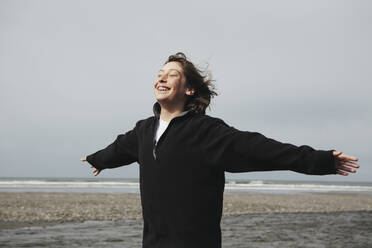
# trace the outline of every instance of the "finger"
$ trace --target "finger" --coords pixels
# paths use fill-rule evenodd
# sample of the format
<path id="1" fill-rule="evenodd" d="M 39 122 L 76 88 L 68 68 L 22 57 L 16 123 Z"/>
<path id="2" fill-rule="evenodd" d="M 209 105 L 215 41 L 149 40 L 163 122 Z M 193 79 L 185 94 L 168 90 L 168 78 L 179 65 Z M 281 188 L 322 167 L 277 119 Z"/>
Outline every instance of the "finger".
<path id="1" fill-rule="evenodd" d="M 100 170 L 96 169 L 94 169 L 93 172 L 96 176 L 97 175 L 100 173 Z"/>
<path id="2" fill-rule="evenodd" d="M 358 164 L 351 162 L 345 161 L 340 163 L 354 168 L 359 168 L 360 166 Z"/>
<path id="3" fill-rule="evenodd" d="M 341 165 L 336 168 L 339 170 L 344 171 L 352 173 L 354 173 L 357 171 L 355 170 L 350 168 L 342 165 Z"/>
<path id="4" fill-rule="evenodd" d="M 342 154 L 338 156 L 339 158 L 345 160 L 358 161 L 358 158 L 348 155 L 344 154 Z"/>
<path id="5" fill-rule="evenodd" d="M 341 171 L 337 170 L 339 171 L 336 171 L 336 175 L 337 174 L 344 176 L 348 176 L 348 173 Z"/>
<path id="6" fill-rule="evenodd" d="M 84 162 L 86 161 L 86 157 L 82 157 L 80 160 Z"/>
<path id="7" fill-rule="evenodd" d="M 336 156 L 338 156 L 343 153 L 339 151 L 333 151 L 333 155 Z"/>

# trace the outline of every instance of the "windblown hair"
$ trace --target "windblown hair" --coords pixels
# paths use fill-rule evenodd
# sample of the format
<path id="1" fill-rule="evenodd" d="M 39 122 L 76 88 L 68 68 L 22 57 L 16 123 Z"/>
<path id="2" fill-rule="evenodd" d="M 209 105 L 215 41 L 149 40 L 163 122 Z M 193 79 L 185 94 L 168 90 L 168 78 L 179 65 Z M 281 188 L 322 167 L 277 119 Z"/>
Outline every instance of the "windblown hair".
<path id="1" fill-rule="evenodd" d="M 192 109 L 198 113 L 205 114 L 206 109 L 209 105 L 212 98 L 218 95 L 215 89 L 215 85 L 212 83 L 216 80 L 212 80 L 211 77 L 210 72 L 201 70 L 196 67 L 192 62 L 187 59 L 184 53 L 180 52 L 169 56 L 167 60 L 164 64 L 171 62 L 179 62 L 182 66 L 186 80 L 186 87 L 192 89 L 195 91 L 193 95 L 187 97 L 185 105 L 185 110 Z"/>

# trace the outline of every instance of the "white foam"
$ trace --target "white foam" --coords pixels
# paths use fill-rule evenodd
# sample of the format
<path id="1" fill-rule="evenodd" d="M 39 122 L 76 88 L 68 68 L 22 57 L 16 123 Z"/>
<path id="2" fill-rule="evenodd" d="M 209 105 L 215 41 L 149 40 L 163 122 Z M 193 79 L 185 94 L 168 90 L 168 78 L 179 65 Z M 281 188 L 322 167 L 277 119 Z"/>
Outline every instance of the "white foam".
<path id="1" fill-rule="evenodd" d="M 139 183 L 133 182 L 116 182 L 112 181 L 98 182 L 76 181 L 53 181 L 31 180 L 11 180 L 7 181 L 3 180 L 5 181 L 0 181 L 0 188 L 26 188 L 30 187 L 35 188 L 49 188 L 53 187 L 60 188 L 88 188 L 93 187 L 116 188 L 123 188 L 121 187 L 130 188 L 139 188 Z"/>
<path id="2" fill-rule="evenodd" d="M 343 185 L 339 185 L 311 184 L 280 184 L 276 183 L 274 184 L 254 183 L 237 183 L 231 184 L 227 183 L 225 186 L 225 189 L 230 190 L 244 191 L 255 190 L 283 191 L 294 191 L 317 192 L 329 192 L 336 191 L 338 192 L 342 191 L 351 192 L 362 192 L 360 191 L 372 192 L 372 186 Z"/>
<path id="3" fill-rule="evenodd" d="M 341 185 L 332 184 L 298 183 L 269 183 L 259 180 L 254 180 L 247 183 L 240 183 L 233 181 L 228 181 L 225 186 L 225 190 L 230 191 L 249 192 L 247 191 L 268 192 L 291 192 L 295 193 L 298 192 L 363 192 L 372 193 L 372 186 L 362 185 Z M 140 186 L 138 182 L 126 181 L 81 181 L 75 180 L 67 181 L 37 180 L 0 180 L 0 190 L 3 191 L 11 190 L 34 189 L 46 190 L 61 189 L 59 190 L 68 189 L 100 189 L 108 191 L 117 189 L 127 191 L 125 190 L 138 192 Z"/>

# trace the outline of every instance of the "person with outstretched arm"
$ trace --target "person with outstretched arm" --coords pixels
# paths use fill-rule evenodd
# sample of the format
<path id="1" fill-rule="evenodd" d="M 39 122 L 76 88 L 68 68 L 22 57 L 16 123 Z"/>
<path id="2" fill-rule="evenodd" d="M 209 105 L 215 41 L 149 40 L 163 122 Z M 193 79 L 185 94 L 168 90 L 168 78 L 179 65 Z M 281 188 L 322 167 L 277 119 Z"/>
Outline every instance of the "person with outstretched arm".
<path id="1" fill-rule="evenodd" d="M 336 174 L 344 176 L 356 172 L 358 159 L 335 150 L 318 150 L 306 145 L 298 146 L 277 141 L 258 132 L 242 131 L 228 125 L 221 119 L 207 115 L 205 111 L 213 97 L 217 95 L 213 83 L 209 76 L 199 69 L 181 52 L 168 57 L 155 80 L 154 87 L 156 101 L 153 107 L 154 115 L 136 122 L 133 129 L 118 135 L 114 142 L 105 148 L 80 159 L 89 162 L 96 177 L 103 169 L 114 168 L 137 162 L 140 167 L 140 191 L 143 220 L 144 221 L 142 247 L 147 248 L 157 247 L 162 248 L 216 248 L 221 247 L 221 230 L 220 225 L 222 214 L 223 195 L 225 183 L 225 172 L 239 172 L 289 170 L 308 175 L 325 175 Z"/>

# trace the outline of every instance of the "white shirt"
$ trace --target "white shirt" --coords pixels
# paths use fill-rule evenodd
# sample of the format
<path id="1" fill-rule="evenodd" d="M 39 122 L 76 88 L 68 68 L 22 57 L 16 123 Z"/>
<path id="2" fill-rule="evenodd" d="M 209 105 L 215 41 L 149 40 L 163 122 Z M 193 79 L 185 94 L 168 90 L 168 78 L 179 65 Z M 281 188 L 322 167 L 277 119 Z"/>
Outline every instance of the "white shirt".
<path id="1" fill-rule="evenodd" d="M 160 117 L 159 119 L 159 123 L 158 123 L 155 137 L 156 143 L 157 143 L 161 136 L 164 132 L 168 126 L 169 124 L 170 123 L 163 120 Z M 185 111 L 181 113 L 176 117 L 184 115 L 189 111 Z"/>

